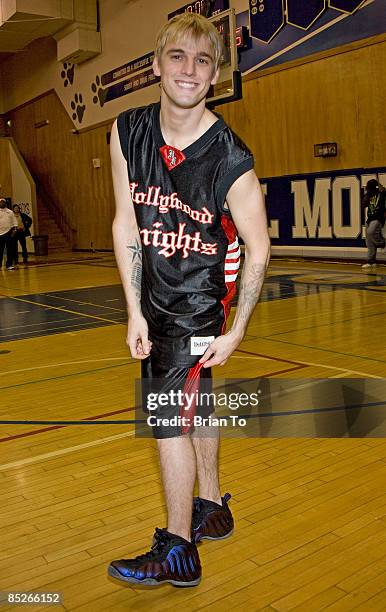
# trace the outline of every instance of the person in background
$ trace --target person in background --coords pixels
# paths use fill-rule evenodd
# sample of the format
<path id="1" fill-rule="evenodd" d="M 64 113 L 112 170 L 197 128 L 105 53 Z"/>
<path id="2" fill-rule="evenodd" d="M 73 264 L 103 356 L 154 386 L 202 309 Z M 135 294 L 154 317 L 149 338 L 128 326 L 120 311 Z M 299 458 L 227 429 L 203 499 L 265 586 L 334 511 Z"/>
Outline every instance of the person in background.
<path id="1" fill-rule="evenodd" d="M 31 217 L 21 211 L 19 205 L 15 204 L 13 207 L 13 211 L 17 221 L 17 229 L 14 238 L 14 261 L 16 266 L 18 263 L 18 243 L 20 243 L 22 249 L 23 263 L 26 264 L 28 263 L 28 253 L 26 243 L 26 237 L 31 236 L 30 228 L 32 224 L 32 220 Z"/>
<path id="2" fill-rule="evenodd" d="M 362 208 L 367 208 L 366 233 L 366 243 L 368 251 L 367 262 L 361 267 L 365 269 L 371 269 L 376 267 L 376 260 L 377 248 L 385 249 L 385 240 L 382 233 L 382 229 L 385 222 L 386 206 L 386 190 L 376 179 L 372 179 L 367 182 L 365 195 L 362 201 Z"/>
<path id="3" fill-rule="evenodd" d="M 0 266 L 2 266 L 3 256 L 5 247 L 7 252 L 6 261 L 6 269 L 10 271 L 14 269 L 13 263 L 14 251 L 14 238 L 17 228 L 17 221 L 13 211 L 9 210 L 6 205 L 6 201 L 4 198 L 0 198 Z"/>

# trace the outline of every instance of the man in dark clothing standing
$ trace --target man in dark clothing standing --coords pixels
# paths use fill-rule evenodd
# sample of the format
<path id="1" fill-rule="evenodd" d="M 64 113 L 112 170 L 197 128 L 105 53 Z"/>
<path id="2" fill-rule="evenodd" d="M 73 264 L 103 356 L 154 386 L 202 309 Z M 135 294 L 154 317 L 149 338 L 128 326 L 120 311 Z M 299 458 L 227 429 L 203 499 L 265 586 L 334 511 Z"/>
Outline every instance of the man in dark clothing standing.
<path id="1" fill-rule="evenodd" d="M 2 266 L 3 256 L 5 247 L 7 252 L 6 263 L 6 269 L 10 271 L 14 270 L 13 261 L 14 251 L 13 253 L 14 241 L 14 237 L 17 226 L 17 221 L 13 212 L 7 208 L 6 202 L 5 198 L 0 198 L 0 269 Z"/>
<path id="2" fill-rule="evenodd" d="M 377 248 L 385 249 L 385 240 L 382 234 L 382 229 L 385 222 L 386 206 L 385 207 L 386 195 L 386 190 L 374 178 L 367 182 L 365 195 L 362 201 L 362 207 L 367 209 L 366 232 L 366 243 L 368 250 L 368 262 L 361 267 L 365 269 L 371 269 L 376 267 L 376 258 Z"/>
<path id="3" fill-rule="evenodd" d="M 15 264 L 18 265 L 18 243 L 20 243 L 22 249 L 23 263 L 28 263 L 28 253 L 26 243 L 26 237 L 31 236 L 30 228 L 32 224 L 32 220 L 30 216 L 22 212 L 21 211 L 19 205 L 15 204 L 13 207 L 13 211 L 18 223 L 16 234 L 14 236 L 14 254 Z"/>

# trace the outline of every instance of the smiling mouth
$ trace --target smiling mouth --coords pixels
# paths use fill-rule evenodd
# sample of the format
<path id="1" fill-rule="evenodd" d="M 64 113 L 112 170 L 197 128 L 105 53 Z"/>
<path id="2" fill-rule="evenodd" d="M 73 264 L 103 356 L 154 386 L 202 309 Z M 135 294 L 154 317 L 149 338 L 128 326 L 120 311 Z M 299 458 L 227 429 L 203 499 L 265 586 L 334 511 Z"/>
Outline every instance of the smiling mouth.
<path id="1" fill-rule="evenodd" d="M 197 88 L 197 83 L 177 80 L 176 83 L 178 86 L 184 89 L 194 89 L 196 86 Z"/>

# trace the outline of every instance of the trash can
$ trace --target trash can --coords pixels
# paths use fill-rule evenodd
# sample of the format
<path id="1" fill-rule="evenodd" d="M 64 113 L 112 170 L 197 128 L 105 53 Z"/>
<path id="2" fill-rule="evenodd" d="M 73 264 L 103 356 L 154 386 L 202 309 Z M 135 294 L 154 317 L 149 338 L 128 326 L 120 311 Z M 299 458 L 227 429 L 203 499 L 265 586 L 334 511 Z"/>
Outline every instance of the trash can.
<path id="1" fill-rule="evenodd" d="M 47 256 L 48 254 L 48 235 L 36 235 L 38 236 L 33 236 L 32 239 L 34 241 L 34 245 L 35 255 L 38 256 Z"/>

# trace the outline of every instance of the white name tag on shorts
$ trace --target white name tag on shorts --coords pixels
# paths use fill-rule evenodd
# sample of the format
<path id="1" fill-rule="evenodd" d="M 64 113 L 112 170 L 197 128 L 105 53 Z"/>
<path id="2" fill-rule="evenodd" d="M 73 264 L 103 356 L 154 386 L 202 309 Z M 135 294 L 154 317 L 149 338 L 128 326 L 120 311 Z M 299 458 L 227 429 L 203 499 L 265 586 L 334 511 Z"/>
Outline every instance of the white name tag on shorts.
<path id="1" fill-rule="evenodd" d="M 194 336 L 190 338 L 191 345 L 190 352 L 191 355 L 203 355 L 208 347 L 214 340 L 216 336 L 200 337 L 194 337 Z"/>

